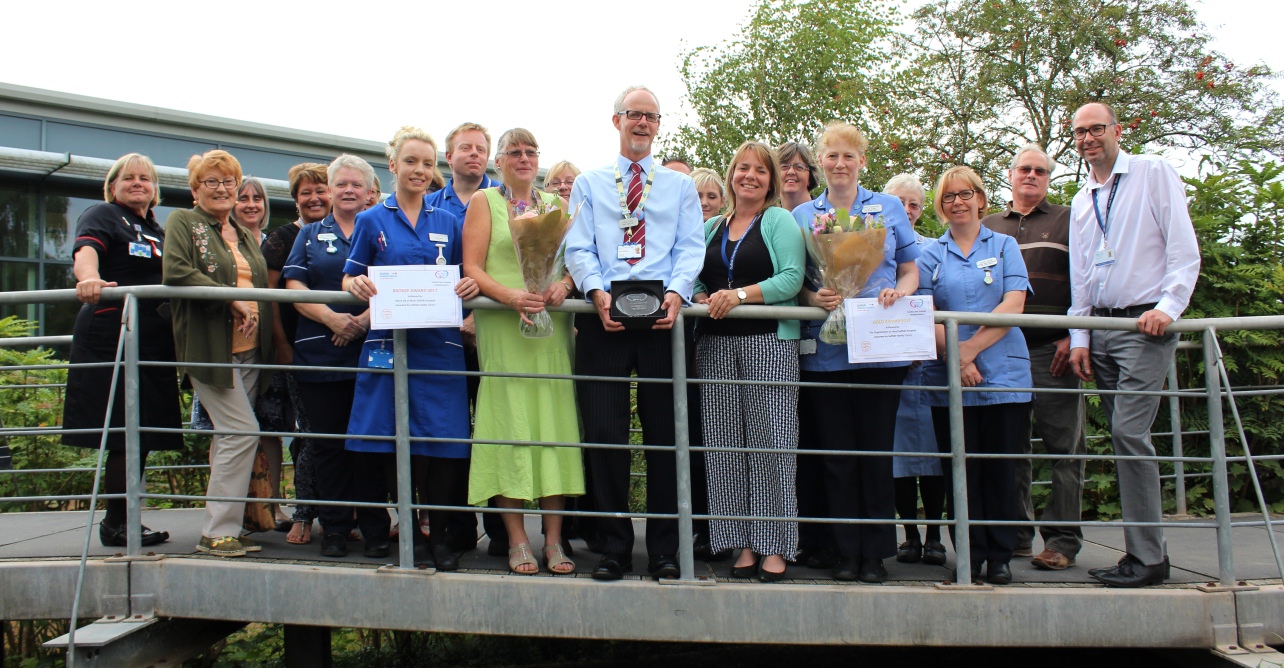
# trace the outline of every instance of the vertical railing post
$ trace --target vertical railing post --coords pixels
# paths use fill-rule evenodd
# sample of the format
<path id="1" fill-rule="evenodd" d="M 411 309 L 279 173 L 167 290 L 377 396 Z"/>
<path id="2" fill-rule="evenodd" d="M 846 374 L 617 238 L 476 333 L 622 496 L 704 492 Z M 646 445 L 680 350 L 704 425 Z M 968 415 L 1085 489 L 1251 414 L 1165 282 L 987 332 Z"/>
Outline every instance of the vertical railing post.
<path id="1" fill-rule="evenodd" d="M 126 468 L 127 556 L 141 555 L 141 515 L 142 471 L 140 421 L 139 332 L 138 299 L 132 294 L 127 294 L 124 299 L 122 315 L 126 320 L 124 354 L 124 413 Z"/>
<path id="2" fill-rule="evenodd" d="M 1170 424 L 1170 431 L 1172 435 L 1172 454 L 1176 459 L 1184 456 L 1184 451 L 1181 432 L 1180 397 L 1174 394 L 1169 396 Z M 1184 466 L 1184 461 L 1173 461 L 1176 503 L 1175 510 L 1177 514 L 1183 516 L 1187 514 L 1186 484 Z M 1175 356 L 1168 369 L 1168 390 L 1175 393 L 1178 389 L 1178 376 Z"/>
<path id="3" fill-rule="evenodd" d="M 1210 451 L 1212 459 L 1212 480 L 1217 534 L 1219 577 L 1221 586 L 1231 586 L 1235 584 L 1234 574 L 1232 536 L 1225 443 L 1221 388 L 1215 340 L 1215 328 L 1209 327 L 1204 330 L 1203 340 L 1204 366 L 1206 385 Z"/>
<path id="4" fill-rule="evenodd" d="M 970 544 L 966 461 L 963 420 L 958 322 L 952 318 L 945 322 L 947 347 L 946 354 L 946 363 L 950 428 L 950 442 L 954 516 L 954 542 L 956 554 L 956 566 L 955 579 L 957 583 L 972 582 L 971 573 Z"/>
<path id="5" fill-rule="evenodd" d="M 396 482 L 397 488 L 397 507 L 400 527 L 399 554 L 399 568 L 414 569 L 414 538 L 419 529 L 411 507 L 413 502 L 409 422 L 408 366 L 407 335 L 405 329 L 394 329 L 393 334 L 393 362 Z"/>
<path id="6" fill-rule="evenodd" d="M 679 312 L 671 329 L 672 345 L 673 415 L 675 422 L 675 444 L 678 523 L 678 556 L 681 581 L 692 581 L 696 580 L 694 572 L 692 504 L 692 485 L 690 461 L 690 449 L 688 417 L 689 409 L 688 403 L 684 316 Z"/>

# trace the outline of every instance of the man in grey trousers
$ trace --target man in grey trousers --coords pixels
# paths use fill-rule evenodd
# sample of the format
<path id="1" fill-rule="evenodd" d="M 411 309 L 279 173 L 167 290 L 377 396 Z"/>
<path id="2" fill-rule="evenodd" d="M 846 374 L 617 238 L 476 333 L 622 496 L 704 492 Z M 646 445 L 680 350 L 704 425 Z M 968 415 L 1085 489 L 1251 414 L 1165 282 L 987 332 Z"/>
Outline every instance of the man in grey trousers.
<path id="1" fill-rule="evenodd" d="M 1176 348 L 1177 335 L 1165 330 L 1187 307 L 1199 272 L 1200 256 L 1181 181 L 1174 169 L 1158 156 L 1126 154 L 1118 148 L 1122 130 L 1113 109 L 1103 103 L 1089 103 L 1076 111 L 1072 125 L 1077 150 L 1092 169 L 1082 190 L 1077 193 L 1071 206 L 1070 239 L 1072 302 L 1068 315 L 1136 319 L 1136 331 L 1071 330 L 1070 366 L 1075 374 L 1085 381 L 1096 378 L 1099 390 L 1160 391 Z M 1091 569 L 1088 574 L 1110 587 L 1139 587 L 1163 583 L 1170 568 L 1160 526 L 1125 527 L 1126 554 L 1115 567 Z M 1149 432 L 1160 402 L 1159 396 L 1103 394 L 1100 399 L 1110 425 L 1115 454 L 1125 456 L 1155 456 Z M 1152 460 L 1124 460 L 1116 463 L 1123 519 L 1128 522 L 1160 522 L 1162 515 L 1158 464 Z"/>
<path id="2" fill-rule="evenodd" d="M 981 223 L 994 231 L 1016 238 L 1029 273 L 1031 289 L 1023 311 L 1027 314 L 1062 315 L 1071 307 L 1069 236 L 1070 208 L 1049 203 L 1046 198 L 1054 163 L 1039 144 L 1027 144 L 1016 151 L 1009 172 L 1013 198 L 1004 211 L 986 216 Z M 1048 454 L 1079 455 L 1084 453 L 1083 404 L 1080 395 L 1067 393 L 1038 393 L 1038 389 L 1080 389 L 1080 381 L 1069 368 L 1070 338 L 1068 330 L 1026 327 L 1021 329 L 1029 352 L 1034 392 L 1032 421 Z M 1044 522 L 1079 522 L 1084 470 L 1084 460 L 1060 459 L 1053 461 L 1051 491 L 1041 517 Z M 1045 549 L 1031 560 L 1035 567 L 1047 570 L 1060 570 L 1073 566 L 1082 545 L 1082 532 L 1079 526 L 1039 526 Z M 1017 490 L 1024 519 L 1034 521 L 1030 459 L 1017 460 Z M 1019 527 L 1014 556 L 1032 557 L 1033 527 Z M 1033 451 L 1027 437 L 1024 453 Z"/>

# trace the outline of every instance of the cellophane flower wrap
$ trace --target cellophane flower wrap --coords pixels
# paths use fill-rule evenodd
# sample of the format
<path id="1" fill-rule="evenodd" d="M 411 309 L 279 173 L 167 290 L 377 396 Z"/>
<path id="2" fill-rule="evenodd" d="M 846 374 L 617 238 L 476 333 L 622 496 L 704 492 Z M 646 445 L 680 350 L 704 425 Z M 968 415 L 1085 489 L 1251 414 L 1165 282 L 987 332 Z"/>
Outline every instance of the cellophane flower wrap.
<path id="1" fill-rule="evenodd" d="M 566 210 L 563 200 L 558 198 L 551 203 L 545 203 L 541 200 L 531 204 L 525 202 L 509 203 L 509 227 L 520 271 L 526 290 L 541 295 L 553 282 L 561 279 L 565 269 L 561 248 L 574 216 Z M 552 335 L 554 328 L 551 317 L 547 310 L 526 315 L 532 324 L 518 322 L 522 336 L 529 338 L 544 338 Z"/>
<path id="2" fill-rule="evenodd" d="M 884 260 L 884 247 L 887 232 L 883 215 L 850 216 L 846 209 L 832 209 L 828 212 L 815 214 L 810 230 L 804 236 L 811 261 L 807 268 L 808 277 L 815 285 L 833 290 L 845 299 L 876 295 L 886 281 L 881 279 L 873 285 L 869 284 L 871 276 Z M 818 339 L 828 344 L 845 345 L 847 341 L 845 306 L 841 303 L 828 316 L 821 326 Z"/>

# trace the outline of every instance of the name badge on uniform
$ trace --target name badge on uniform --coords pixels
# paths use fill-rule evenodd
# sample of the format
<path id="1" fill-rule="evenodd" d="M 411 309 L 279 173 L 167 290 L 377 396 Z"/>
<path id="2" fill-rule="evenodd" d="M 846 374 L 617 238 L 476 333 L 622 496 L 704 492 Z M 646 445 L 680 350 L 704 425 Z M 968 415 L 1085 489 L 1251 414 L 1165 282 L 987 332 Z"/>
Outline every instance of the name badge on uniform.
<path id="1" fill-rule="evenodd" d="M 316 238 L 320 241 L 333 241 L 337 239 L 337 235 L 333 233 L 319 233 Z"/>
<path id="2" fill-rule="evenodd" d="M 883 211 L 883 206 L 880 204 L 870 204 L 862 206 L 862 213 L 878 213 Z"/>
<path id="3" fill-rule="evenodd" d="M 981 260 L 976 263 L 976 266 L 981 269 L 986 269 L 997 265 L 997 259 L 993 257 Z"/>
<path id="4" fill-rule="evenodd" d="M 137 242 L 130 242 L 129 244 L 128 251 L 130 256 L 145 258 L 152 258 L 152 254 L 151 245 Z"/>
<path id="5" fill-rule="evenodd" d="M 393 356 L 392 351 L 381 348 L 370 351 L 367 362 L 369 368 L 386 369 L 393 369 Z"/>
<path id="6" fill-rule="evenodd" d="M 448 236 L 444 234 L 434 233 L 429 233 L 429 240 L 433 242 L 441 242 L 445 243 L 449 241 Z"/>
<path id="7" fill-rule="evenodd" d="M 1108 266 L 1114 263 L 1115 257 L 1113 249 L 1103 247 L 1094 254 L 1094 266 L 1101 267 Z"/>
<path id="8" fill-rule="evenodd" d="M 618 226 L 622 229 L 627 229 L 635 227 L 639 224 L 639 219 L 636 217 L 631 215 L 621 219 Z"/>
<path id="9" fill-rule="evenodd" d="M 807 355 L 816 354 L 817 350 L 817 341 L 814 339 L 803 339 L 799 341 L 799 355 Z"/>
<path id="10" fill-rule="evenodd" d="M 639 259 L 643 257 L 642 245 L 637 243 L 624 243 L 617 246 L 617 259 Z"/>

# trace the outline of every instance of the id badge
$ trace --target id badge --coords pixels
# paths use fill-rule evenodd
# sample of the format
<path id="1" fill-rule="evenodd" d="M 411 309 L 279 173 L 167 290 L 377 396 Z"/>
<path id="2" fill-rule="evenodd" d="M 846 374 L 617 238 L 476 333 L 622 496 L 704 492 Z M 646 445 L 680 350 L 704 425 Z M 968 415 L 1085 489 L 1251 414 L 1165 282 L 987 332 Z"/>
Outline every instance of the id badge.
<path id="1" fill-rule="evenodd" d="M 814 339 L 803 339 L 799 341 L 799 355 L 807 355 L 816 354 L 817 350 L 817 341 Z"/>
<path id="2" fill-rule="evenodd" d="M 150 245 L 137 242 L 130 242 L 128 248 L 130 256 L 145 258 L 152 258 L 152 251 Z"/>
<path id="3" fill-rule="evenodd" d="M 617 246 L 617 259 L 639 259 L 643 257 L 643 248 L 641 244 L 637 243 L 625 243 Z"/>
<path id="4" fill-rule="evenodd" d="M 1094 266 L 1101 267 L 1108 266 L 1114 263 L 1115 257 L 1113 249 L 1107 248 L 1103 248 L 1094 253 Z"/>
<path id="5" fill-rule="evenodd" d="M 619 227 L 622 229 L 627 229 L 635 227 L 639 224 L 639 219 L 634 216 L 628 216 L 623 218 L 619 222 Z"/>
<path id="6" fill-rule="evenodd" d="M 393 369 L 393 356 L 392 351 L 380 348 L 371 351 L 368 356 L 368 367 L 379 369 Z"/>

